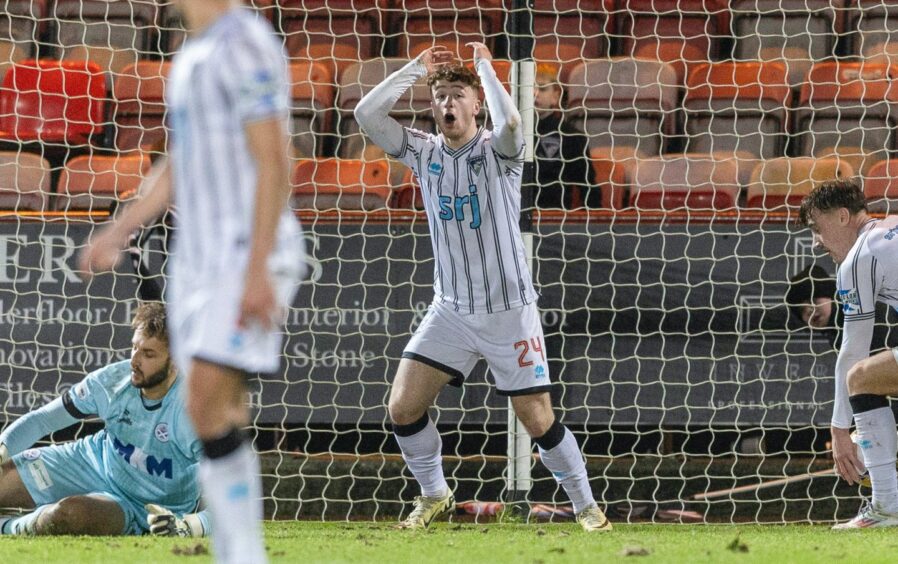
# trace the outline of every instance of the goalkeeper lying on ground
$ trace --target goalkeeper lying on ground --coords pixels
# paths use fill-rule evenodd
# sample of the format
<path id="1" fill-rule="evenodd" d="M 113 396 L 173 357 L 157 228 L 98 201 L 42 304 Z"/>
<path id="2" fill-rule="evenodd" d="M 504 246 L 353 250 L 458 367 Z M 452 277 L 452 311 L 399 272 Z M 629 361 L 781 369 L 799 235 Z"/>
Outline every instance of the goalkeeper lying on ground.
<path id="1" fill-rule="evenodd" d="M 0 517 L 0 534 L 41 534 L 108 535 L 153 533 L 160 535 L 203 536 L 209 533 L 208 520 L 204 512 L 196 513 L 200 498 L 197 476 L 201 447 L 189 423 L 180 390 L 181 380 L 170 360 L 164 306 L 158 303 L 140 304 L 134 317 L 131 360 L 115 363 L 94 372 L 56 400 L 16 421 L 0 435 L 0 507 L 36 508 L 24 516 Z M 29 450 L 36 440 L 94 415 L 105 422 L 105 430 L 72 442 Z"/>

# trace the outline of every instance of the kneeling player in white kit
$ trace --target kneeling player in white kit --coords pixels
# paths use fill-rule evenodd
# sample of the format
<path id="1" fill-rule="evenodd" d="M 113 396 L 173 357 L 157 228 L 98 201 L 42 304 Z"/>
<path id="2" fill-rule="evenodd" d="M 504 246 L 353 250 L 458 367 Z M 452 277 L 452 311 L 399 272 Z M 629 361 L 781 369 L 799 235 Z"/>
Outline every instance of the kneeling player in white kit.
<path id="1" fill-rule="evenodd" d="M 843 337 L 837 358 L 835 400 L 831 428 L 834 459 L 837 473 L 849 483 L 858 483 L 865 466 L 869 473 L 873 491 L 872 503 L 864 505 L 855 518 L 833 528 L 846 529 L 898 526 L 898 475 L 895 464 L 898 441 L 895 418 L 890 406 L 888 396 L 898 395 L 898 348 L 869 356 L 871 339 L 873 334 L 875 305 L 878 300 L 898 309 L 898 217 L 892 215 L 878 221 L 867 214 L 864 194 L 856 184 L 848 181 L 834 181 L 820 186 L 803 199 L 799 219 L 812 230 L 816 247 L 829 253 L 839 265 L 837 278 L 838 298 L 844 313 Z M 849 434 L 853 416 L 856 427 L 856 447 Z M 863 454 L 863 462 L 857 458 L 857 446 Z"/>
<path id="2" fill-rule="evenodd" d="M 357 106 L 354 114 L 363 131 L 379 146 L 413 170 L 423 191 L 435 260 L 434 301 L 405 350 L 391 390 L 389 409 L 395 435 L 405 460 L 422 489 L 411 514 L 399 525 L 406 528 L 425 528 L 436 517 L 454 508 L 454 498 L 442 472 L 441 437 L 426 412 L 446 384 L 460 386 L 481 355 L 488 362 L 500 394 L 510 396 L 516 413 L 538 446 L 544 463 L 571 498 L 580 523 L 586 531 L 608 531 L 612 527 L 592 496 L 582 455 L 573 435 L 554 416 L 549 393 L 551 385 L 544 353 L 543 331 L 519 226 L 523 139 L 520 115 L 494 73 L 489 50 L 482 43 L 472 43 L 477 74 L 454 62 L 451 53 L 443 47 L 430 48 L 368 93 Z M 442 134 L 434 135 L 402 126 L 388 115 L 395 103 L 415 81 L 426 75 L 431 90 L 433 116 Z M 479 90 L 481 80 L 495 130 L 478 129 L 475 119 L 480 109 Z"/>
<path id="3" fill-rule="evenodd" d="M 202 446 L 194 434 L 185 407 L 180 387 L 182 381 L 170 359 L 164 307 L 157 302 L 139 305 L 134 319 L 131 360 L 117 362 L 94 372 L 54 401 L 20 418 L 0 435 L 0 507 L 37 508 L 24 516 L 0 518 L 0 534 L 62 534 L 109 535 L 154 533 L 159 535 L 204 536 L 210 531 L 206 512 L 196 512 L 200 497 L 197 475 Z M 105 423 L 105 428 L 93 435 L 71 442 L 29 450 L 38 439 L 95 415 Z"/>

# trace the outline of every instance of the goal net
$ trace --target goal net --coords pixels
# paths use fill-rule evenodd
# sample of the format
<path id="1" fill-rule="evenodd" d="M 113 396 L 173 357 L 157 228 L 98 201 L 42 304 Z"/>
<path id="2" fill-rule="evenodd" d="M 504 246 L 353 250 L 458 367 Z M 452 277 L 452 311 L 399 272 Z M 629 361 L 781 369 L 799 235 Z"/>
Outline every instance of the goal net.
<path id="1" fill-rule="evenodd" d="M 813 251 L 810 233 L 795 226 L 797 204 L 816 184 L 839 177 L 860 181 L 875 213 L 887 213 L 898 190 L 891 187 L 898 91 L 894 86 L 898 3 L 835 0 L 532 0 L 532 7 L 505 0 L 256 0 L 251 7 L 274 26 L 290 58 L 294 158 L 292 205 L 304 224 L 315 269 L 287 314 L 283 369 L 257 378 L 251 397 L 256 445 L 262 454 L 267 514 L 276 519 L 395 519 L 419 491 L 399 456 L 385 406 L 402 351 L 432 298 L 433 258 L 417 179 L 363 136 L 351 113 L 363 94 L 428 46 L 445 45 L 471 64 L 469 41 L 484 41 L 494 53 L 494 66 L 530 125 L 522 214 L 538 288 L 556 413 L 579 439 L 595 494 L 615 521 L 791 522 L 836 520 L 854 514 L 865 491 L 836 482 L 828 450 L 838 333 L 832 260 Z M 129 356 L 131 320 L 141 277 L 164 283 L 167 229 L 160 226 L 141 240 L 142 276 L 125 264 L 115 273 L 84 281 L 74 269 L 78 249 L 136 188 L 166 144 L 164 88 L 173 55 L 187 36 L 171 2 L 4 0 L 0 14 L 0 344 L 0 423 L 8 423 L 53 399 L 93 369 Z M 446 387 L 430 414 L 443 435 L 444 469 L 459 501 L 458 518 L 489 519 L 503 507 L 516 507 L 527 519 L 571 519 L 569 503 L 516 424 L 482 362 L 461 388 Z M 393 116 L 405 125 L 433 132 L 429 92 L 422 80 L 397 102 Z M 895 346 L 895 313 L 879 311 L 874 347 Z M 88 422 L 76 435 L 97 430 Z"/>

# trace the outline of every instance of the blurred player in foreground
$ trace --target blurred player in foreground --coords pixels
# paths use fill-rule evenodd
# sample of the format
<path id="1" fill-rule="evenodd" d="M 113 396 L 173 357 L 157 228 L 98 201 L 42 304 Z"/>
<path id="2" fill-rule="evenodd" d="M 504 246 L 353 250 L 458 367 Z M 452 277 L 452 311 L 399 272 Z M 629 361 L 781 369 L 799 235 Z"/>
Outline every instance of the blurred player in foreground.
<path id="1" fill-rule="evenodd" d="M 542 460 L 572 500 L 578 520 L 586 531 L 608 531 L 612 526 L 594 500 L 581 451 L 573 435 L 554 416 L 549 393 L 551 386 L 544 350 L 543 331 L 519 225 L 524 139 L 519 112 L 496 76 L 487 46 L 472 42 L 476 73 L 453 61 L 453 55 L 443 47 L 430 48 L 368 93 L 359 103 L 354 114 L 364 132 L 379 146 L 413 170 L 423 191 L 435 260 L 434 301 L 404 351 L 391 391 L 388 409 L 403 457 L 423 490 L 401 528 L 425 528 L 436 517 L 454 509 L 454 498 L 442 472 L 441 437 L 427 412 L 446 383 L 460 387 L 480 356 L 488 361 L 499 394 L 510 396 L 515 411 L 538 446 Z M 432 112 L 441 134 L 435 135 L 404 127 L 388 115 L 395 103 L 415 81 L 426 75 L 432 94 Z M 479 129 L 475 119 L 481 108 L 479 97 L 481 80 L 494 130 Z"/>
<path id="2" fill-rule="evenodd" d="M 0 517 L 0 534 L 140 535 L 149 532 L 162 535 L 203 536 L 210 531 L 207 513 L 196 513 L 200 498 L 197 475 L 202 445 L 194 434 L 183 405 L 180 378 L 170 358 L 164 307 L 158 303 L 140 304 L 134 316 L 131 360 L 118 362 L 94 372 L 54 401 L 18 419 L 0 435 L 0 507 L 36 508 L 33 512 L 20 517 Z M 105 422 L 104 430 L 73 442 L 28 450 L 38 439 L 94 416 Z"/>
<path id="3" fill-rule="evenodd" d="M 258 459 L 243 429 L 250 423 L 245 377 L 252 374 L 272 373 L 279 369 L 282 335 L 279 328 L 304 271 L 302 231 L 289 208 L 289 88 L 286 56 L 270 25 L 235 0 L 175 0 L 191 34 L 172 64 L 165 95 L 170 127 L 169 158 L 157 161 L 141 189 L 141 198 L 98 235 L 80 257 L 83 271 L 110 270 L 118 261 L 131 231 L 160 215 L 173 200 L 178 214 L 178 232 L 172 253 L 167 300 L 175 362 L 187 372 L 187 410 L 204 448 L 200 471 L 203 495 L 214 528 L 213 547 L 218 562 L 258 563 L 267 561 L 262 530 L 262 491 Z"/>
<path id="4" fill-rule="evenodd" d="M 799 220 L 812 230 L 816 248 L 826 251 L 838 264 L 837 293 L 844 315 L 843 334 L 836 365 L 835 398 L 831 428 L 834 460 L 837 473 L 850 484 L 859 482 L 865 467 L 869 473 L 873 491 L 872 503 L 865 504 L 854 519 L 833 528 L 840 529 L 898 526 L 898 476 L 895 463 L 898 446 L 895 417 L 890 407 L 888 396 L 898 394 L 898 348 L 869 356 L 871 339 L 873 335 L 875 305 L 877 300 L 898 308 L 898 217 L 892 215 L 878 221 L 868 215 L 863 191 L 851 181 L 833 181 L 819 186 L 802 201 Z M 865 460 L 860 461 L 850 435 L 852 414 L 856 426 L 857 444 Z"/>

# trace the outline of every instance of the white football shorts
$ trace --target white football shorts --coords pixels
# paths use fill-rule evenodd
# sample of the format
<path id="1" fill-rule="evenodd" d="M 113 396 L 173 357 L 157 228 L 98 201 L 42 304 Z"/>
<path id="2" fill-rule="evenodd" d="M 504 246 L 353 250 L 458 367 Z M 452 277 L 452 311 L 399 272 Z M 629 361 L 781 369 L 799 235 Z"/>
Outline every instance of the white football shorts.
<path id="1" fill-rule="evenodd" d="M 191 279 L 185 268 L 172 276 L 167 308 L 170 340 L 173 358 L 180 369 L 187 371 L 191 363 L 195 359 L 251 373 L 275 373 L 280 366 L 283 338 L 283 325 L 287 310 L 292 302 L 305 271 L 301 244 L 295 249 L 288 249 L 272 255 L 268 264 L 278 308 L 282 315 L 270 329 L 258 324 L 240 328 L 238 322 L 244 287 L 244 270 L 236 267 L 233 274 L 212 280 Z"/>
<path id="2" fill-rule="evenodd" d="M 444 304 L 435 302 L 430 305 L 426 314 L 403 352 L 403 357 L 423 363 L 440 370 L 452 377 L 451 385 L 461 386 L 479 359 L 483 358 L 487 361 L 499 394 L 509 396 L 533 394 L 551 390 L 552 384 L 550 380 L 543 331 L 537 305 L 533 303 L 503 312 L 484 314 L 460 314 Z"/>

